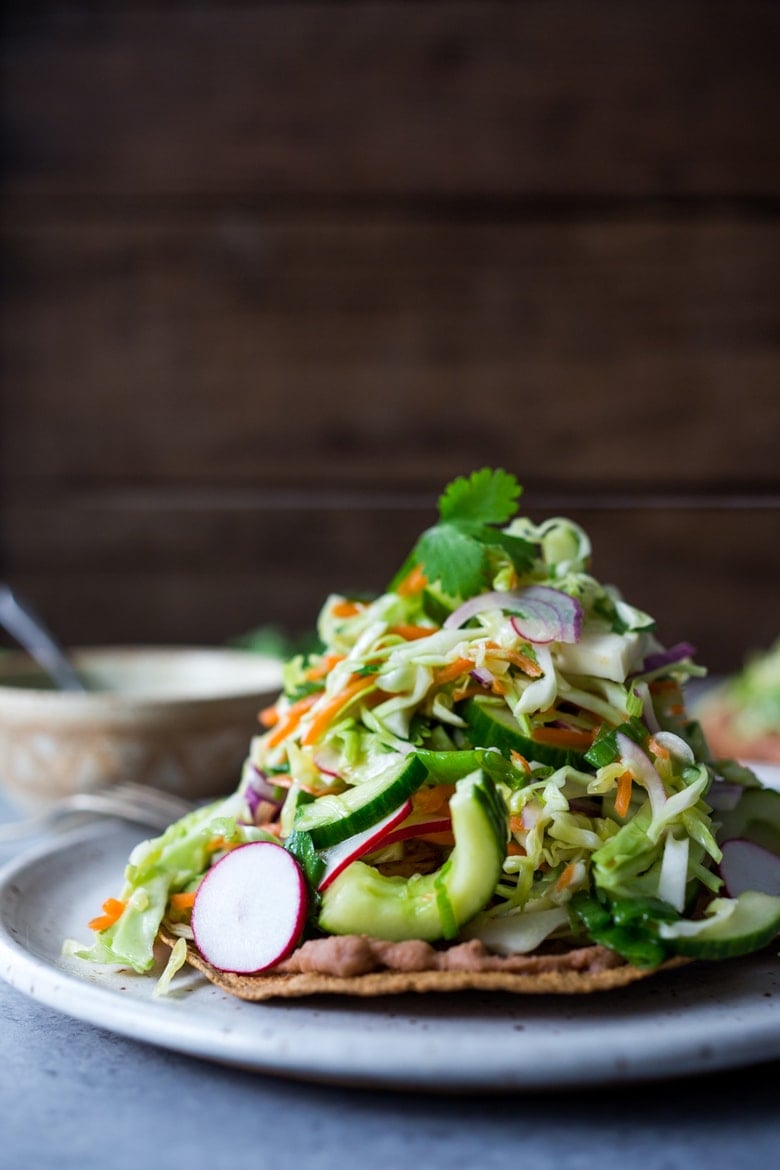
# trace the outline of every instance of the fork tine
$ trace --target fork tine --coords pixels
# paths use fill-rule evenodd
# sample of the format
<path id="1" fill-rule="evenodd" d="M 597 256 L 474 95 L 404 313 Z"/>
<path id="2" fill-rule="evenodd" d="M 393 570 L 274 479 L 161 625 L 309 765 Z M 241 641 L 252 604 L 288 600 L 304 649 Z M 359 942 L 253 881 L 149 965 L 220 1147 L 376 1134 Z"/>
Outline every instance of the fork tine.
<path id="1" fill-rule="evenodd" d="M 120 782 L 115 785 L 93 791 L 75 794 L 24 820 L 0 825 L 0 845 L 22 841 L 26 838 L 40 836 L 53 828 L 65 817 L 76 813 L 113 816 L 162 831 L 195 807 L 193 803 L 161 790 L 131 782 Z"/>
<path id="2" fill-rule="evenodd" d="M 158 809 L 163 813 L 169 813 L 172 819 L 177 819 L 192 810 L 195 806 L 194 802 L 160 789 L 130 781 L 122 781 L 105 790 L 122 800 L 126 800 L 132 805 L 140 804 L 145 808 Z"/>

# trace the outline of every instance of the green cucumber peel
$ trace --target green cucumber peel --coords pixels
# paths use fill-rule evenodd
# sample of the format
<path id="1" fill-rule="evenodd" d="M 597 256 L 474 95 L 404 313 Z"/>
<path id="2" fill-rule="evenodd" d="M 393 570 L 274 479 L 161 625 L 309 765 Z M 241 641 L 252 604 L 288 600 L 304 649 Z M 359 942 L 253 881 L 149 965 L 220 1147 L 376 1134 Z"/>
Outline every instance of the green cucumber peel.
<path id="1" fill-rule="evenodd" d="M 506 851 L 506 811 L 501 797 L 489 776 L 476 771 L 458 780 L 451 806 L 455 845 L 449 857 L 434 874 L 387 877 L 358 859 L 345 868 L 323 892 L 319 922 L 321 929 L 332 934 L 365 933 L 392 940 L 419 938 L 430 940 L 456 937 L 459 928 L 489 903 L 499 880 Z"/>
<path id="2" fill-rule="evenodd" d="M 446 882 L 451 868 L 451 864 L 448 859 L 441 867 L 435 877 L 433 885 L 435 893 L 437 909 L 440 917 L 443 939 L 455 939 L 459 932 L 459 924 L 447 888 Z"/>
<path id="3" fill-rule="evenodd" d="M 582 768 L 583 754 L 572 749 L 566 749 L 535 742 L 526 732 L 525 728 L 512 714 L 503 700 L 478 697 L 467 700 L 464 704 L 462 714 L 467 726 L 466 735 L 471 742 L 486 748 L 495 748 L 507 758 L 513 750 L 519 752 L 524 758 L 557 768 L 569 765 L 578 768 Z"/>

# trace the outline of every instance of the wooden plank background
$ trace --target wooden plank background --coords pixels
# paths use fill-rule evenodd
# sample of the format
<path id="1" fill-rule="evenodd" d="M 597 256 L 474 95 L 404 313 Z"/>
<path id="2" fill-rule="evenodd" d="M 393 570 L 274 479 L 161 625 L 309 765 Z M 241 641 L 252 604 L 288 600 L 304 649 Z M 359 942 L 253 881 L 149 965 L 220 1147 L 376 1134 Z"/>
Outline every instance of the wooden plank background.
<path id="1" fill-rule="evenodd" d="M 714 670 L 726 670 L 777 635 L 780 390 L 780 153 L 777 148 L 779 5 L 756 2 L 359 3 L 143 4 L 118 1 L 99 7 L 69 3 L 11 4 L 3 35 L 4 108 L 2 393 L 0 423 L 0 571 L 34 599 L 69 642 L 219 641 L 266 621 L 304 631 L 329 589 L 379 589 L 433 513 L 436 495 L 449 477 L 499 463 L 519 474 L 532 516 L 564 511 L 588 526 L 595 545 L 594 569 L 658 616 L 666 640 L 689 637 Z"/>

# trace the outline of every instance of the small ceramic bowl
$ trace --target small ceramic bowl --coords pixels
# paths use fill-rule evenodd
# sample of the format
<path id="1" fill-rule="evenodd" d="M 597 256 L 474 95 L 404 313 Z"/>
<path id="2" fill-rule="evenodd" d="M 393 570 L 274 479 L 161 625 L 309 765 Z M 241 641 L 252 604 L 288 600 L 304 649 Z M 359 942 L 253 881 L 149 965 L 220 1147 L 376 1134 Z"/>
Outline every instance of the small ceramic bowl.
<path id="1" fill-rule="evenodd" d="M 259 732 L 257 712 L 274 699 L 281 686 L 281 664 L 275 659 L 242 650 L 212 648 L 108 647 L 73 651 L 70 657 L 89 689 L 85 694 L 52 690 L 38 667 L 24 654 L 12 652 L 0 656 L 0 781 L 9 799 L 24 811 L 35 811 L 70 793 L 93 790 L 124 779 L 146 784 L 198 801 L 236 788 L 251 737 Z"/>

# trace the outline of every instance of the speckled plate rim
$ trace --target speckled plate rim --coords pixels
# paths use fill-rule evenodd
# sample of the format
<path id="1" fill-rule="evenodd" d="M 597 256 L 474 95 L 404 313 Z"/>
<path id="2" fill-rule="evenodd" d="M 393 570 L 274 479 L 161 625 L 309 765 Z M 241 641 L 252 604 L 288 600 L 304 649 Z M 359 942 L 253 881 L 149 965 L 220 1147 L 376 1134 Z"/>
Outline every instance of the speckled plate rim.
<path id="1" fill-rule="evenodd" d="M 479 993 L 394 997 L 370 1002 L 321 999 L 254 1004 L 232 999 L 188 969 L 176 976 L 170 996 L 154 998 L 155 979 L 86 964 L 61 954 L 63 938 L 89 939 L 85 924 L 104 897 L 116 890 L 129 851 L 139 832 L 115 822 L 101 822 L 76 831 L 19 858 L 0 871 L 0 977 L 26 995 L 62 1013 L 136 1041 L 255 1072 L 306 1080 L 407 1090 L 448 1091 L 529 1091 L 635 1082 L 721 1070 L 780 1058 L 780 968 L 776 947 L 742 960 L 684 968 L 617 991 L 580 997 L 491 995 Z M 761 771 L 772 783 L 780 779 L 780 770 Z"/>

